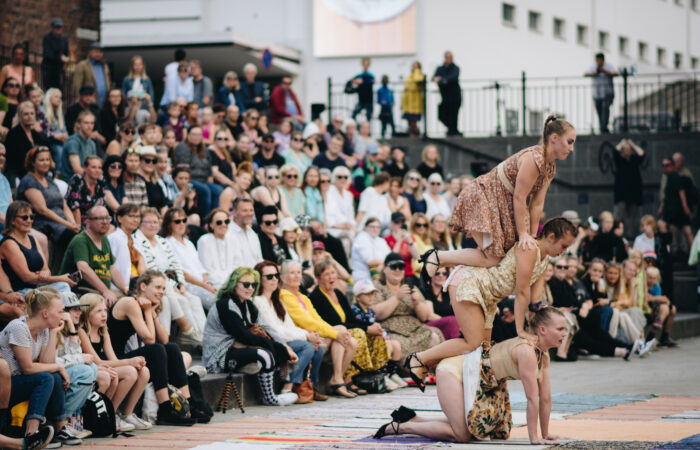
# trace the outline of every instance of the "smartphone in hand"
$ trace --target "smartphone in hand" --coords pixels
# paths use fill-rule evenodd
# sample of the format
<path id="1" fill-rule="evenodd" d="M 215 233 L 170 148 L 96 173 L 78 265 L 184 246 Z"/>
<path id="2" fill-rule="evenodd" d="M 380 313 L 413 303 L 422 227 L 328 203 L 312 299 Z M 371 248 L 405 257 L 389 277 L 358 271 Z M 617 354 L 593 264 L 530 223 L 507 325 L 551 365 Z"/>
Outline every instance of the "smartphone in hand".
<path id="1" fill-rule="evenodd" d="M 74 272 L 68 275 L 69 279 L 77 284 L 78 283 L 83 279 L 81 272 L 78 270 Z"/>

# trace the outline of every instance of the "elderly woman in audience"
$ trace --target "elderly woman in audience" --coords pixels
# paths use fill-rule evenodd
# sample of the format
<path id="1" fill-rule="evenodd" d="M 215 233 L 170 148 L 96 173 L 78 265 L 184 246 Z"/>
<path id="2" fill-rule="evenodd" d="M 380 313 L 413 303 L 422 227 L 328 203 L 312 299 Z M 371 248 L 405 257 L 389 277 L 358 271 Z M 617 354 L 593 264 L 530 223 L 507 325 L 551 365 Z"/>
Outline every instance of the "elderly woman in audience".
<path id="1" fill-rule="evenodd" d="M 207 224 L 210 232 L 201 237 L 198 242 L 198 252 L 199 258 L 208 275 L 209 280 L 215 286 L 222 286 L 230 276 L 232 268 L 241 265 L 235 261 L 236 249 L 234 248 L 235 244 L 228 233 L 228 228 L 231 221 L 227 212 L 222 209 L 214 209 L 207 218 Z"/>
<path id="2" fill-rule="evenodd" d="M 122 175 L 124 171 L 124 163 L 122 157 L 120 156 L 111 155 L 106 157 L 103 166 L 103 178 L 105 181 L 105 190 L 110 191 L 117 202 L 117 203 L 122 204 L 125 196 L 125 189 L 122 180 Z"/>
<path id="3" fill-rule="evenodd" d="M 116 213 L 117 226 L 116 230 L 107 236 L 113 254 L 115 258 L 115 264 L 127 283 L 131 279 L 137 277 L 147 270 L 146 264 L 142 254 L 134 247 L 134 243 L 132 235 L 140 226 L 141 218 L 140 208 L 136 205 L 128 203 L 120 206 Z"/>
<path id="4" fill-rule="evenodd" d="M 70 179 L 65 197 L 68 207 L 72 212 L 75 222 L 85 226 L 87 211 L 94 206 L 107 206 L 111 212 L 115 212 L 120 205 L 110 190 L 106 188 L 106 182 L 103 176 L 102 161 L 100 157 L 93 155 L 86 157 L 83 164 L 84 170 L 82 174 L 74 174 Z"/>
<path id="5" fill-rule="evenodd" d="M 327 396 L 317 391 L 313 384 L 318 384 L 321 365 L 326 348 L 318 332 L 310 332 L 296 326 L 287 312 L 280 298 L 280 277 L 279 266 L 269 261 L 264 261 L 256 265 L 255 270 L 259 273 L 261 282 L 260 292 L 258 296 L 254 297 L 253 301 L 259 312 L 259 323 L 275 341 L 289 346 L 298 355 L 298 362 L 290 372 L 281 392 L 287 392 L 291 391 L 298 394 L 301 388 L 301 384 L 305 382 L 304 373 L 309 367 L 309 376 L 313 391 L 313 400 L 322 401 L 327 400 Z M 300 403 L 301 397 L 296 402 Z"/>
<path id="6" fill-rule="evenodd" d="M 389 190 L 385 194 L 389 208 L 392 214 L 398 212 L 404 214 L 404 217 L 411 217 L 411 212 L 408 200 L 402 193 L 402 182 L 401 178 L 395 177 L 390 178 Z"/>
<path id="7" fill-rule="evenodd" d="M 357 343 L 357 349 L 352 364 L 344 374 L 348 389 L 356 393 L 363 394 L 363 390 L 351 383 L 352 377 L 362 371 L 375 371 L 381 369 L 390 359 L 389 351 L 382 328 L 377 324 L 368 326 L 364 321 L 358 320 L 351 310 L 350 303 L 344 294 L 336 286 L 338 275 L 333 263 L 329 260 L 322 260 L 314 265 L 314 271 L 318 284 L 309 297 L 314 307 L 322 319 L 327 323 L 333 326 L 345 326 Z"/>
<path id="8" fill-rule="evenodd" d="M 298 363 L 298 356 L 288 345 L 277 342 L 250 330 L 258 325 L 258 310 L 252 300 L 258 290 L 260 275 L 255 270 L 245 267 L 240 267 L 233 271 L 218 293 L 216 302 L 208 314 L 204 337 L 203 354 L 203 362 L 209 372 L 217 373 L 242 368 L 246 372 L 246 366 L 253 365 L 254 370 L 259 372 L 258 377 L 265 405 L 285 406 L 296 402 L 298 396 L 292 392 L 276 395 L 274 391 L 274 370 L 287 362 Z"/>
<path id="9" fill-rule="evenodd" d="M 446 217 L 450 215 L 451 211 L 447 201 L 441 193 L 443 186 L 443 181 L 442 176 L 438 173 L 433 173 L 427 178 L 428 188 L 425 197 L 427 208 L 426 216 L 431 219 L 436 215 L 440 214 Z"/>
<path id="10" fill-rule="evenodd" d="M 410 170 L 403 176 L 403 194 L 408 201 L 410 210 L 412 214 L 417 213 L 426 213 L 427 209 L 427 204 L 423 194 L 422 178 L 420 173 L 416 170 Z"/>
<path id="11" fill-rule="evenodd" d="M 189 128 L 186 139 L 175 148 L 176 163 L 188 165 L 191 171 L 191 182 L 197 192 L 198 197 L 201 201 L 204 214 L 208 214 L 212 208 L 217 207 L 223 187 L 215 183 L 213 177 L 212 165 L 207 155 L 203 141 L 203 132 L 201 126 L 193 126 Z"/>
<path id="12" fill-rule="evenodd" d="M 177 345 L 169 341 L 169 334 L 159 319 L 159 313 L 165 293 L 166 276 L 158 271 L 148 270 L 137 279 L 134 296 L 120 298 L 108 313 L 107 326 L 115 356 L 120 359 L 143 357 L 149 370 L 158 404 L 157 424 L 189 426 L 196 422 L 207 422 L 210 418 L 197 403 L 191 399 L 183 354 Z M 177 411 L 170 401 L 168 390 L 169 383 L 181 391 L 184 397 L 190 400 L 191 417 L 187 417 L 183 412 Z M 127 343 L 135 334 L 140 344 L 136 349 L 127 348 Z"/>
<path id="13" fill-rule="evenodd" d="M 420 255 L 427 251 L 428 249 L 432 248 L 430 223 L 426 215 L 422 213 L 413 214 L 409 228 L 418 253 Z M 412 260 L 412 268 L 414 273 L 421 273 L 422 264 L 416 260 Z"/>
<path id="14" fill-rule="evenodd" d="M 160 213 L 154 208 L 142 208 L 141 213 L 142 217 L 140 227 L 133 233 L 134 247 L 142 254 L 149 269 L 172 274 L 172 279 L 169 275 L 166 287 L 166 293 L 162 300 L 163 308 L 161 315 L 163 325 L 170 333 L 170 321 L 175 320 L 181 329 L 180 344 L 192 344 L 196 346 L 201 344 L 201 336 L 206 319 L 201 299 L 187 291 L 185 278 L 182 267 L 165 239 L 158 235 L 161 221 Z"/>
<path id="15" fill-rule="evenodd" d="M 40 285 L 49 285 L 63 294 L 70 292 L 70 287 L 76 284 L 67 274 L 55 276 L 51 274 L 47 264 L 47 259 L 38 245 L 35 239 L 30 233 L 32 224 L 35 217 L 31 205 L 23 201 L 15 201 L 8 208 L 6 218 L 6 227 L 3 233 L 4 237 L 0 243 L 0 257 L 2 261 L 2 267 L 9 279 L 13 291 L 25 294 L 31 289 L 35 289 Z"/>
<path id="16" fill-rule="evenodd" d="M 385 239 L 380 237 L 381 227 L 378 219 L 374 217 L 369 217 L 365 223 L 364 230 L 357 235 L 353 242 L 351 253 L 351 266 L 353 270 L 352 275 L 354 281 L 356 282 L 362 279 L 367 280 L 372 280 L 372 274 L 378 274 L 384 259 L 391 251 Z"/>
<path id="17" fill-rule="evenodd" d="M 37 215 L 33 227 L 45 234 L 54 244 L 55 255 L 60 255 L 64 252 L 73 236 L 80 231 L 80 224 L 75 219 L 53 178 L 49 173 L 52 167 L 52 159 L 48 147 L 38 147 L 33 149 L 27 154 L 25 167 L 28 172 L 22 179 L 17 189 L 17 199 L 28 201 Z"/>
<path id="18" fill-rule="evenodd" d="M 199 259 L 199 256 L 194 245 L 187 237 L 188 232 L 186 212 L 180 208 L 170 208 L 164 215 L 160 233 L 165 239 L 181 265 L 187 286 L 187 290 L 191 292 L 202 300 L 207 309 L 211 307 L 216 295 L 218 286 L 209 281 L 209 277 L 205 268 Z"/>
<path id="19" fill-rule="evenodd" d="M 453 309 L 450 303 L 450 298 L 448 290 L 443 288 L 449 275 L 449 268 L 439 268 L 433 276 L 431 286 L 421 286 L 421 292 L 433 311 L 432 312 L 425 324 L 440 329 L 446 339 L 455 339 L 460 337 L 460 329 L 455 317 Z"/>
<path id="20" fill-rule="evenodd" d="M 302 277 L 302 265 L 294 261 L 286 261 L 281 267 L 281 276 L 284 288 L 280 292 L 280 297 L 289 314 L 296 325 L 310 332 L 317 332 L 324 340 L 331 353 L 333 372 L 328 387 L 331 394 L 348 398 L 354 398 L 357 394 L 350 392 L 346 386 L 344 376 L 357 351 L 357 342 L 351 335 L 347 328 L 341 325 L 333 326 L 323 320 L 315 309 L 310 299 L 299 291 Z"/>
<path id="21" fill-rule="evenodd" d="M 275 206 L 282 217 L 290 217 L 290 214 L 287 203 L 287 199 L 279 185 L 280 183 L 280 174 L 279 169 L 275 166 L 268 166 L 264 168 L 264 184 L 255 188 L 250 192 L 253 199 L 257 221 L 260 222 L 262 208 L 266 206 Z"/>
<path id="22" fill-rule="evenodd" d="M 296 166 L 289 164 L 285 164 L 280 169 L 280 173 L 282 178 L 282 182 L 280 189 L 286 199 L 286 203 L 291 217 L 295 217 L 305 214 L 305 204 L 306 202 L 304 194 L 300 188 L 298 187 L 300 175 L 298 168 Z"/>
<path id="23" fill-rule="evenodd" d="M 375 295 L 374 311 L 378 320 L 391 338 L 400 342 L 402 351 L 402 359 L 411 353 L 424 350 L 440 343 L 443 339 L 442 332 L 437 328 L 425 325 L 424 321 L 429 320 L 432 310 L 418 289 L 406 284 L 405 274 L 405 264 L 400 254 L 391 252 L 385 259 L 384 268 L 375 284 L 377 291 Z"/>
<path id="24" fill-rule="evenodd" d="M 349 253 L 350 245 L 356 233 L 355 213 L 353 205 L 353 194 L 349 191 L 350 179 L 350 172 L 348 168 L 344 166 L 337 166 L 332 173 L 332 183 L 328 190 L 325 200 L 325 210 L 326 226 L 329 233 L 342 240 L 346 249 L 346 253 Z"/>

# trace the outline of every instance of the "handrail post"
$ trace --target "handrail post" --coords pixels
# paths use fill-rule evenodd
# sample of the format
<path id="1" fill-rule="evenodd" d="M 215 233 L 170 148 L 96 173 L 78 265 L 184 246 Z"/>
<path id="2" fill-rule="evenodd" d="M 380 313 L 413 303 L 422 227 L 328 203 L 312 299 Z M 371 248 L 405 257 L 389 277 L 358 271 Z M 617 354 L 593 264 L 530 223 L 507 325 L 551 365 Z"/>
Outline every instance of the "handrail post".
<path id="1" fill-rule="evenodd" d="M 625 66 L 622 71 L 623 83 L 623 130 L 626 134 L 629 130 L 629 126 L 628 91 L 628 82 L 629 72 Z"/>
<path id="2" fill-rule="evenodd" d="M 428 138 L 428 123 L 427 100 L 427 86 L 428 82 L 427 75 L 423 74 L 424 81 L 422 84 L 423 97 L 422 102 L 424 130 L 423 131 L 423 138 L 426 139 Z"/>
<path id="3" fill-rule="evenodd" d="M 332 80 L 330 76 L 329 76 L 327 80 L 328 100 L 327 98 L 328 104 L 328 123 L 331 124 L 332 122 Z"/>
<path id="4" fill-rule="evenodd" d="M 522 70 L 522 135 L 525 136 L 527 135 L 526 120 L 526 110 L 527 112 L 526 103 L 526 72 Z"/>

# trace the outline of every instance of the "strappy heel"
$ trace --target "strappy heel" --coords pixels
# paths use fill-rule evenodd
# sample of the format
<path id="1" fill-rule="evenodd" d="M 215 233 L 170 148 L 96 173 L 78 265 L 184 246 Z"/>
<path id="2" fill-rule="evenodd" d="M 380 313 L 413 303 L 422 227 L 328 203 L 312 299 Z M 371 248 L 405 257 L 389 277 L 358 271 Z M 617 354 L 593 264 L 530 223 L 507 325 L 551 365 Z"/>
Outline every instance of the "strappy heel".
<path id="1" fill-rule="evenodd" d="M 430 287 L 432 283 L 432 277 L 428 274 L 427 265 L 432 264 L 439 268 L 440 264 L 438 254 L 438 250 L 435 248 L 431 248 L 420 256 L 418 262 L 423 264 L 420 274 L 420 278 L 423 283 L 425 287 Z M 435 262 L 427 260 L 434 253 L 436 258 Z"/>
<path id="2" fill-rule="evenodd" d="M 428 369 L 428 367 L 424 365 L 422 361 L 418 358 L 416 353 L 409 354 L 404 363 L 403 367 L 408 370 L 411 378 L 414 382 L 417 387 L 423 392 L 425 391 L 426 383 L 411 370 L 414 368 L 423 368 Z M 411 366 L 411 361 L 414 357 L 419 365 Z"/>
<path id="3" fill-rule="evenodd" d="M 416 417 L 416 413 L 413 409 L 406 407 L 402 405 L 397 409 L 394 410 L 391 414 L 393 421 L 399 423 L 403 423 L 407 422 L 415 417 Z"/>
<path id="4" fill-rule="evenodd" d="M 380 439 L 388 434 L 385 433 L 387 429 L 390 425 L 394 435 L 398 435 L 399 429 L 400 424 L 393 421 L 383 425 L 377 430 L 373 436 L 374 439 Z"/>

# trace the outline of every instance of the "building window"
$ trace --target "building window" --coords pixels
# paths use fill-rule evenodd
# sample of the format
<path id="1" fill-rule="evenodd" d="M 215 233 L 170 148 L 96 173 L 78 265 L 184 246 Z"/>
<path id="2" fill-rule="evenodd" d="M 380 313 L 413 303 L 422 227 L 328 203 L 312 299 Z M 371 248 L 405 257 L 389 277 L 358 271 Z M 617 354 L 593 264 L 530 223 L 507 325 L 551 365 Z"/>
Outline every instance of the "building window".
<path id="1" fill-rule="evenodd" d="M 609 33 L 604 31 L 599 31 L 598 36 L 598 44 L 600 49 L 606 50 L 608 49 L 609 41 Z"/>
<path id="2" fill-rule="evenodd" d="M 540 32 L 540 30 L 541 14 L 537 12 L 533 11 L 529 11 L 528 18 L 528 23 L 530 31 Z"/>
<path id="3" fill-rule="evenodd" d="M 558 18 L 554 18 L 553 21 L 553 32 L 554 36 L 558 38 L 563 39 L 565 38 L 565 23 L 564 19 Z"/>
<path id="4" fill-rule="evenodd" d="M 691 69 L 695 70 L 699 68 L 700 67 L 699 62 L 699 58 L 697 57 L 691 57 Z"/>
<path id="5" fill-rule="evenodd" d="M 619 54 L 624 55 L 628 55 L 629 47 L 629 42 L 628 38 L 621 36 L 618 39 L 618 50 Z"/>
<path id="6" fill-rule="evenodd" d="M 638 59 L 642 61 L 647 61 L 648 59 L 648 46 L 647 44 L 643 42 L 639 42 L 638 45 Z"/>
<path id="7" fill-rule="evenodd" d="M 587 45 L 588 43 L 588 27 L 584 25 L 577 25 L 577 43 L 583 45 Z"/>
<path id="8" fill-rule="evenodd" d="M 515 26 L 515 6 L 507 3 L 502 3 L 502 17 L 504 24 Z"/>
<path id="9" fill-rule="evenodd" d="M 682 65 L 682 54 L 678 52 L 674 52 L 674 68 L 677 69 L 681 69 Z"/>
<path id="10" fill-rule="evenodd" d="M 666 66 L 666 50 L 662 48 L 658 47 L 657 48 L 657 65 L 660 66 Z"/>

